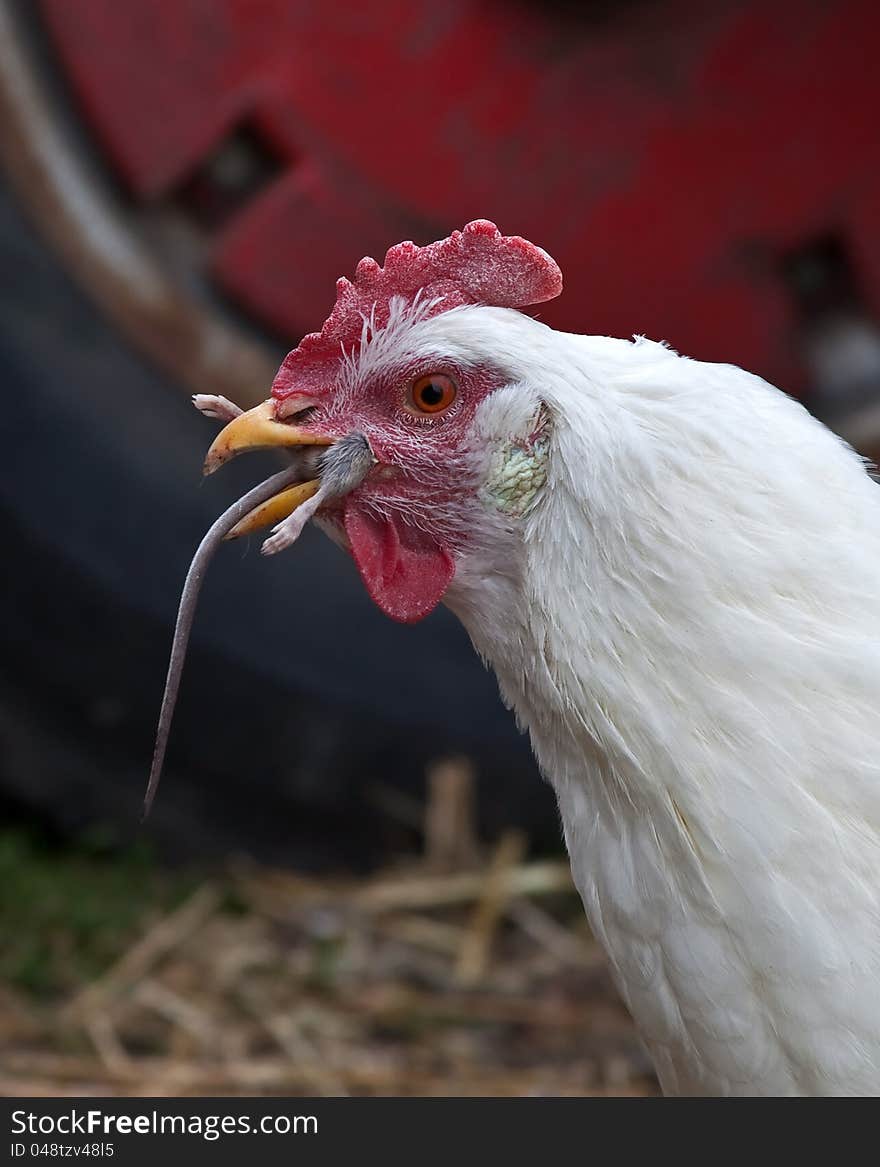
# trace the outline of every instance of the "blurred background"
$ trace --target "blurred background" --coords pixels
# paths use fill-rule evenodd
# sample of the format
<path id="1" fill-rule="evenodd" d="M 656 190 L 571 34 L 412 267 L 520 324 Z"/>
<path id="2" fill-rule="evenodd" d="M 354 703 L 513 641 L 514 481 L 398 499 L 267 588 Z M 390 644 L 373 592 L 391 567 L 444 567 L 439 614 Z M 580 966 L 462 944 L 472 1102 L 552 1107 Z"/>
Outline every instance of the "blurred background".
<path id="1" fill-rule="evenodd" d="M 136 828 L 179 590 L 192 551 L 212 519 L 274 464 L 255 455 L 203 484 L 199 466 L 214 429 L 189 406 L 192 392 L 221 393 L 246 406 L 261 401 L 284 353 L 327 315 L 336 277 L 403 238 L 426 243 L 479 216 L 543 245 L 563 267 L 567 290 L 540 315 L 559 329 L 624 336 L 642 332 L 698 359 L 739 363 L 790 392 L 869 457 L 880 458 L 880 90 L 873 49 L 880 40 L 880 9 L 870 0 L 449 0 L 366 0 L 347 6 L 277 0 L 0 0 L 0 367 L 2 371 L 0 682 L 0 1093 L 650 1093 L 654 1083 L 570 889 L 552 797 L 459 626 L 444 610 L 414 628 L 397 627 L 374 610 L 346 558 L 310 529 L 295 552 L 268 562 L 237 544 L 217 557 L 204 590 L 162 790 L 147 827 Z"/>

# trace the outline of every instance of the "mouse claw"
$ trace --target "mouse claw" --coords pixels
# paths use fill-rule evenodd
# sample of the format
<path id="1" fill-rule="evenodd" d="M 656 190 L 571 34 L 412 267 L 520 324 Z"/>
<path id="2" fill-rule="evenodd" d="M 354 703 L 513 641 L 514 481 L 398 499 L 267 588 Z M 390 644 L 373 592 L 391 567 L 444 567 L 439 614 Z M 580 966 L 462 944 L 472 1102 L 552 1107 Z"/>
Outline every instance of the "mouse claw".
<path id="1" fill-rule="evenodd" d="M 228 422 L 243 414 L 243 409 L 223 396 L 210 394 L 195 394 L 192 398 L 193 405 L 205 416 Z"/>
<path id="2" fill-rule="evenodd" d="M 282 523 L 281 529 L 276 529 L 274 533 L 268 538 L 263 543 L 260 550 L 262 555 L 267 556 L 275 555 L 290 546 L 296 541 L 297 535 L 284 531 Z"/>
<path id="3" fill-rule="evenodd" d="M 265 540 L 261 548 L 261 554 L 269 556 L 276 554 L 290 546 L 298 539 L 306 524 L 319 508 L 325 497 L 325 491 L 321 489 L 273 528 L 272 535 Z"/>

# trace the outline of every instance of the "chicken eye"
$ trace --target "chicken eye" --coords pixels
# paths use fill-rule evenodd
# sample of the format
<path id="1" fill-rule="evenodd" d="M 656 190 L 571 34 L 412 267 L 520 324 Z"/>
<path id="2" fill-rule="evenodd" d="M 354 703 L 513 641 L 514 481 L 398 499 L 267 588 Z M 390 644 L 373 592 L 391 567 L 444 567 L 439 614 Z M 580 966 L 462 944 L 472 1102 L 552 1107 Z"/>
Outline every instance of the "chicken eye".
<path id="1" fill-rule="evenodd" d="M 444 374 L 431 374 L 418 378 L 412 385 L 409 392 L 410 405 L 417 411 L 426 414 L 436 414 L 447 410 L 456 398 L 458 391 L 457 384 L 451 376 Z"/>

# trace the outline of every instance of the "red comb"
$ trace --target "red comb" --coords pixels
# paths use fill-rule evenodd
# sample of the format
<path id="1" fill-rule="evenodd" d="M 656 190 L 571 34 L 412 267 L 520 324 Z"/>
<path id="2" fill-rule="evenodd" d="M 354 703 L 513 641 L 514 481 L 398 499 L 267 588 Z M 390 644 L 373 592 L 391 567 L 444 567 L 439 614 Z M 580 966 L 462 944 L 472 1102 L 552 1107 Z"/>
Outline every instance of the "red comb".
<path id="1" fill-rule="evenodd" d="M 364 317 L 372 316 L 377 330 L 387 323 L 391 298 L 399 296 L 410 302 L 420 290 L 427 301 L 443 297 L 427 314 L 433 315 L 464 304 L 484 304 L 499 307 L 521 308 L 557 297 L 562 288 L 562 275 L 556 263 L 546 252 L 523 238 L 502 236 L 496 225 L 486 220 L 475 220 L 445 239 L 420 247 L 405 241 L 387 250 L 384 268 L 367 256 L 357 266 L 354 282 L 342 277 L 337 282 L 337 300 L 320 332 L 308 334 L 285 359 L 273 383 L 272 393 L 280 399 L 293 393 L 319 393 L 328 390 L 327 362 L 339 360 L 342 345 L 348 352 L 360 342 Z"/>

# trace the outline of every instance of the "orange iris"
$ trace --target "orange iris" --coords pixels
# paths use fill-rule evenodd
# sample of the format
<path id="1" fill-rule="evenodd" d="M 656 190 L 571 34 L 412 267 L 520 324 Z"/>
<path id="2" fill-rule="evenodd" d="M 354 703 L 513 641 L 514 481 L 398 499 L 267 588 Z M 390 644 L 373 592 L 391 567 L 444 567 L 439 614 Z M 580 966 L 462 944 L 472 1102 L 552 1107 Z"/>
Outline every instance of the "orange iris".
<path id="1" fill-rule="evenodd" d="M 436 414 L 447 410 L 456 398 L 458 390 L 456 383 L 453 378 L 445 374 L 430 374 L 419 378 L 412 385 L 409 396 L 412 406 L 419 412 L 426 414 Z"/>

